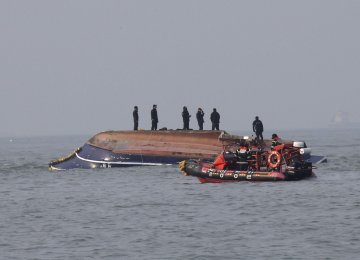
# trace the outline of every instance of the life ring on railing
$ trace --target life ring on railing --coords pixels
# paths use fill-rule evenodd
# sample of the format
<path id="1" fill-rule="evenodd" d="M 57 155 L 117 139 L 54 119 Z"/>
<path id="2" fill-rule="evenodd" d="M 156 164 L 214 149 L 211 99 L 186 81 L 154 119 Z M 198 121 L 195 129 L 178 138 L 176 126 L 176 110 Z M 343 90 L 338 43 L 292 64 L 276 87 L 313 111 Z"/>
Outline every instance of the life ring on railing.
<path id="1" fill-rule="evenodd" d="M 268 165 L 272 168 L 274 169 L 279 167 L 281 163 L 282 159 L 281 154 L 277 151 L 272 151 L 268 157 Z"/>

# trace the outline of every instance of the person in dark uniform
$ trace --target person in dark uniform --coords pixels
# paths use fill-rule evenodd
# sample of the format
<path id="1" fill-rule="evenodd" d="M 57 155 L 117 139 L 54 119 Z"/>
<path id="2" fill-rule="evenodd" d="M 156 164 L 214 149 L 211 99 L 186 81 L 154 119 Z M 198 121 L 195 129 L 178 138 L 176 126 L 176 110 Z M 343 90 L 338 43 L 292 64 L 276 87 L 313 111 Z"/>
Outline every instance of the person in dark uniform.
<path id="1" fill-rule="evenodd" d="M 134 106 L 133 115 L 134 125 L 134 129 L 135 131 L 138 130 L 138 123 L 139 119 L 138 112 L 138 107 L 136 106 Z"/>
<path id="2" fill-rule="evenodd" d="M 210 117 L 212 124 L 212 130 L 219 130 L 220 116 L 221 115 L 217 112 L 216 108 L 213 108 L 213 112 L 212 112 Z"/>
<path id="3" fill-rule="evenodd" d="M 262 142 L 263 140 L 263 134 L 262 136 L 263 130 L 263 125 L 261 121 L 258 116 L 256 116 L 254 121 L 253 122 L 253 132 L 255 132 L 257 141 L 261 140 L 260 139 L 260 137 Z"/>
<path id="4" fill-rule="evenodd" d="M 275 148 L 274 147 L 281 144 L 281 140 L 276 133 L 273 133 L 272 135 L 272 139 L 271 148 Z"/>
<path id="5" fill-rule="evenodd" d="M 191 115 L 189 113 L 186 106 L 184 106 L 183 109 L 182 113 L 183 123 L 183 130 L 189 130 L 189 123 Z"/>
<path id="6" fill-rule="evenodd" d="M 199 128 L 199 130 L 203 130 L 204 117 L 204 113 L 202 109 L 203 108 L 198 108 L 198 110 L 196 116 L 198 122 Z"/>
<path id="7" fill-rule="evenodd" d="M 152 123 L 151 130 L 157 130 L 158 118 L 157 109 L 157 105 L 153 105 L 153 109 L 151 111 L 151 119 Z"/>

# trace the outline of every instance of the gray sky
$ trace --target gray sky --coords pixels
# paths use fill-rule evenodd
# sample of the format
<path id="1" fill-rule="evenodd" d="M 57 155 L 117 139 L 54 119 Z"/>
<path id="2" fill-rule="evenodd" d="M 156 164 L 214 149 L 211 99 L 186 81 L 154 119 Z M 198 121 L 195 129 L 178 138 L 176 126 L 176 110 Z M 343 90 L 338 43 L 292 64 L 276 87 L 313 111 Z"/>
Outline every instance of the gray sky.
<path id="1" fill-rule="evenodd" d="M 192 115 L 190 127 L 197 128 L 195 113 L 199 106 L 205 110 L 205 128 L 210 129 L 209 115 L 214 106 L 221 114 L 220 128 L 227 130 L 251 130 L 251 123 L 257 114 L 262 120 L 266 129 L 322 128 L 328 126 L 333 116 L 340 111 L 347 113 L 351 122 L 360 122 L 359 96 L 360 92 L 360 1 L 264 1 L 156 0 L 92 1 L 88 0 L 32 1 L 0 0 L 0 90 L 0 136 L 31 135 L 92 134 L 104 130 L 124 130 L 132 128 L 132 112 L 134 104 L 139 106 L 140 128 L 150 129 L 150 111 L 153 104 L 158 104 L 159 127 L 182 128 L 181 108 L 186 105 Z"/>

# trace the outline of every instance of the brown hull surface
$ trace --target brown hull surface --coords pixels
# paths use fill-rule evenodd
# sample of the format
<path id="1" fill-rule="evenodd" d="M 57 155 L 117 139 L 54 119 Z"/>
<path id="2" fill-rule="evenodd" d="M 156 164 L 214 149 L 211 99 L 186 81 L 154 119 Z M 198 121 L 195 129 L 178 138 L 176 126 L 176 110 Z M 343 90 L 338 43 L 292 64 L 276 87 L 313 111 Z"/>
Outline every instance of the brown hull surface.
<path id="1" fill-rule="evenodd" d="M 68 156 L 67 157 L 52 161 L 49 165 L 50 169 L 58 170 L 76 168 L 106 168 L 126 166 L 150 165 L 175 164 L 182 160 L 191 158 L 204 159 L 213 159 L 223 150 L 223 142 L 219 140 L 219 136 L 228 136 L 227 133 L 219 131 L 187 131 L 179 130 L 153 131 L 143 130 L 141 131 L 111 131 L 101 132 L 95 135 L 91 138 L 82 146 Z M 235 138 L 240 138 L 236 135 Z"/>
<path id="2" fill-rule="evenodd" d="M 219 139 L 221 132 L 217 131 L 179 131 L 110 131 L 98 133 L 87 142 L 90 145 L 103 149 L 109 150 L 115 153 L 138 155 L 167 156 L 197 158 L 214 158 L 222 149 L 222 144 Z"/>

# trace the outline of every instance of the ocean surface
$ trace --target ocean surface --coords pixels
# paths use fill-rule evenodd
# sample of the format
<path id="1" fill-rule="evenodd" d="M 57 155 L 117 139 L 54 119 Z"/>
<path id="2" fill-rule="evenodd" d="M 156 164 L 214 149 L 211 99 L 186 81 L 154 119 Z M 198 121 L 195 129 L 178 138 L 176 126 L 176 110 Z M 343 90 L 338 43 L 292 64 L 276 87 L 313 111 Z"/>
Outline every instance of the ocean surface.
<path id="1" fill-rule="evenodd" d="M 263 183 L 255 182 L 212 184 L 200 184 L 196 178 L 182 175 L 176 166 L 119 168 L 88 170 L 78 169 L 51 173 L 47 167 L 49 160 L 68 155 L 92 136 L 71 136 L 15 138 L 0 138 L 0 259 L 188 259 L 360 259 L 360 129 L 328 129 L 324 130 L 289 131 L 279 132 L 280 137 L 306 141 L 313 154 L 325 155 L 329 162 L 319 165 L 314 171 L 318 177 L 294 182 Z"/>

